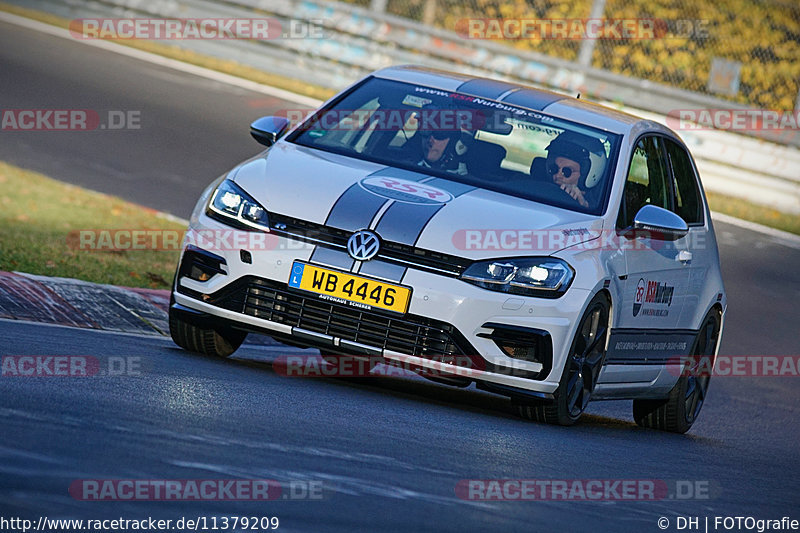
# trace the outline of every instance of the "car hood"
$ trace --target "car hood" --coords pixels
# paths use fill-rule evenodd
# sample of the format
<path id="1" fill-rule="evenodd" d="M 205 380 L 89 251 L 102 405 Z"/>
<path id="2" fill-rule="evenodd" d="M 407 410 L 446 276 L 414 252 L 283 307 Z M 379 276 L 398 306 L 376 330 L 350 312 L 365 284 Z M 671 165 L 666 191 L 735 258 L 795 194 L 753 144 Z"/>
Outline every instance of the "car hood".
<path id="1" fill-rule="evenodd" d="M 598 237 L 602 229 L 602 218 L 510 196 L 418 172 L 409 171 L 308 148 L 281 141 L 263 154 L 242 164 L 234 173 L 234 181 L 270 212 L 350 231 L 372 227 L 382 239 L 472 259 L 548 254 Z"/>

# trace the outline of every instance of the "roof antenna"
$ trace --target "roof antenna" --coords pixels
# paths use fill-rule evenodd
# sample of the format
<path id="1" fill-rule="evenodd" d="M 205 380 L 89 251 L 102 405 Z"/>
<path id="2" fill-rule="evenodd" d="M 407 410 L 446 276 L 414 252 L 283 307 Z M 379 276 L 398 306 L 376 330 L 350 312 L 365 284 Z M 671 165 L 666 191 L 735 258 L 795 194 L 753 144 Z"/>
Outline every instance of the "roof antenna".
<path id="1" fill-rule="evenodd" d="M 576 99 L 580 99 L 581 93 L 579 92 L 576 97 Z"/>

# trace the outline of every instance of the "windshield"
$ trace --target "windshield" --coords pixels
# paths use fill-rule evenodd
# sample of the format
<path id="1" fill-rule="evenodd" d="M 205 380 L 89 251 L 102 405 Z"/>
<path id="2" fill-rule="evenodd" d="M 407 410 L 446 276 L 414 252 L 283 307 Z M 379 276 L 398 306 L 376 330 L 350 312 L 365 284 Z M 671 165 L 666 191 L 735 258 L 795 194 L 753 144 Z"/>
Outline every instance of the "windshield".
<path id="1" fill-rule="evenodd" d="M 601 214 L 604 210 L 612 167 L 618 136 L 601 130 L 555 118 L 538 112 L 472 96 L 388 80 L 369 78 L 346 95 L 311 116 L 287 139 L 300 145 L 428 174 L 526 199 L 592 214 Z"/>

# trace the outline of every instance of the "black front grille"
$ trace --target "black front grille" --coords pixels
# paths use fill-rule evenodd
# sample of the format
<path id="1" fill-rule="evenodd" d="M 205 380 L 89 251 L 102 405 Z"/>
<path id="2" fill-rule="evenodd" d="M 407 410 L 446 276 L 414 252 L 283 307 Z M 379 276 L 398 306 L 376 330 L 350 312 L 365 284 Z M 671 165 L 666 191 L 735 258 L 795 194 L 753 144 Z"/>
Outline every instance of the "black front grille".
<path id="1" fill-rule="evenodd" d="M 235 283 L 221 295 L 212 295 L 210 302 L 225 308 L 259 318 L 369 346 L 427 358 L 443 356 L 463 356 L 476 353 L 466 340 L 452 325 L 426 318 L 412 315 L 396 316 L 373 311 L 365 311 L 318 299 L 314 296 L 288 290 L 285 285 L 253 277 L 247 277 Z"/>
<path id="2" fill-rule="evenodd" d="M 376 258 L 403 266 L 420 269 L 454 277 L 459 277 L 473 261 L 459 257 L 392 241 L 381 241 L 381 249 Z M 290 217 L 270 212 L 271 231 L 275 233 L 323 246 L 341 250 L 346 250 L 347 241 L 353 232 Z"/>
<path id="3" fill-rule="evenodd" d="M 316 333 L 336 337 L 378 350 L 385 349 L 468 368 L 537 380 L 546 379 L 551 365 L 546 364 L 542 370 L 537 372 L 494 364 L 486 361 L 453 325 L 415 315 L 396 316 L 374 311 L 364 311 L 318 299 L 313 295 L 287 290 L 287 285 L 247 275 L 213 294 L 205 295 L 177 284 L 177 291 L 185 295 L 222 308 Z M 348 347 L 341 346 L 339 351 L 352 356 Z M 311 339 L 306 345 L 322 345 Z M 255 329 L 260 332 L 270 334 L 265 330 Z"/>

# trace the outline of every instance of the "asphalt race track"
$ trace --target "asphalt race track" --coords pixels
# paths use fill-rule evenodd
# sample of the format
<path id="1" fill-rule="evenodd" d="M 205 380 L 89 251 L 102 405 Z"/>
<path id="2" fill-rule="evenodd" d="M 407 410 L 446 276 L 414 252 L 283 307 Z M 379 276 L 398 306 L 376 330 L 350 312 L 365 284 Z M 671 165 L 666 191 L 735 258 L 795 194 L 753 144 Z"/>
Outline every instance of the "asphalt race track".
<path id="1" fill-rule="evenodd" d="M 0 320 L 0 355 L 84 355 L 104 363 L 115 356 L 137 362 L 137 370 L 92 378 L 0 378 L 0 517 L 169 519 L 232 516 L 277 516 L 284 531 L 659 531 L 658 518 L 668 518 L 667 531 L 676 531 L 680 517 L 704 517 L 749 516 L 759 519 L 800 518 L 800 390 L 798 377 L 714 377 L 707 404 L 692 431 L 683 436 L 643 430 L 633 424 L 629 402 L 594 403 L 577 427 L 563 428 L 527 423 L 511 415 L 508 400 L 470 389 L 454 389 L 411 377 L 338 380 L 284 377 L 272 368 L 276 356 L 291 349 L 247 345 L 228 361 L 193 355 L 178 349 L 168 338 L 131 335 Z M 204 185 L 240 160 L 260 151 L 248 132 L 249 121 L 280 109 L 298 109 L 298 104 L 247 91 L 0 22 L 0 108 L 140 111 L 141 130 L 82 132 L 0 132 L 0 159 L 186 218 Z M 800 251 L 759 233 L 716 223 L 729 302 L 722 353 L 730 355 L 797 355 L 800 288 Z M 80 501 L 68 489 L 75 480 L 156 479 L 272 479 L 297 490 L 296 498 L 268 502 Z M 654 480 L 670 491 L 657 501 L 560 501 L 484 502 L 459 499 L 455 489 L 463 479 Z M 322 487 L 319 496 L 302 498 L 303 487 Z"/>

